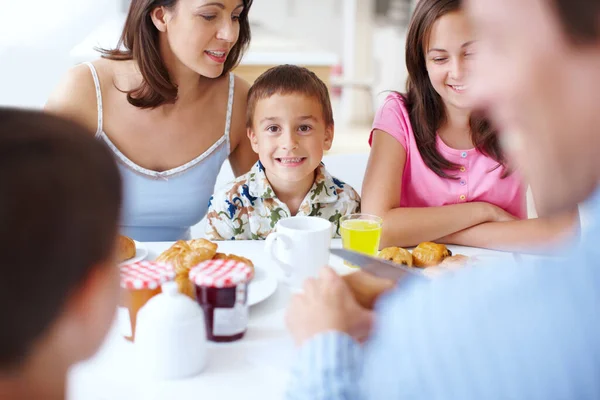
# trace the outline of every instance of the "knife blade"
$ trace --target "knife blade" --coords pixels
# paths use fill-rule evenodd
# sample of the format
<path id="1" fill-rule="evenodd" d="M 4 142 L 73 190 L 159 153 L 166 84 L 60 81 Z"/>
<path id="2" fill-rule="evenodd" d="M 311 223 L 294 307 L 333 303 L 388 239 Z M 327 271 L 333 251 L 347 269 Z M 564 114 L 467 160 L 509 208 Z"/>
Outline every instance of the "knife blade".
<path id="1" fill-rule="evenodd" d="M 425 275 L 421 272 L 410 267 L 394 263 L 390 261 L 369 256 L 360 253 L 345 249 L 330 249 L 331 254 L 335 255 L 351 263 L 360 267 L 362 271 L 366 272 L 378 277 L 395 281 L 398 281 L 408 277 L 414 277 L 425 278 Z"/>

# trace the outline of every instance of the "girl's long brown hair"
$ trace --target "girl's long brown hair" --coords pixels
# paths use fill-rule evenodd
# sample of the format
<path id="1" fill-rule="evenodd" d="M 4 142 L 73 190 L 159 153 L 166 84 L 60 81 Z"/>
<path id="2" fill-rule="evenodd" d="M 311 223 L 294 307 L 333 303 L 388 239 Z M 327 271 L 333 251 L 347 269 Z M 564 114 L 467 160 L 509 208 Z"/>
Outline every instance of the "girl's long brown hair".
<path id="1" fill-rule="evenodd" d="M 132 0 L 121 36 L 115 49 L 97 49 L 102 53 L 102 57 L 113 60 L 135 60 L 143 77 L 142 85 L 127 92 L 127 99 L 130 104 L 140 108 L 154 108 L 164 104 L 174 103 L 177 98 L 178 90 L 176 85 L 171 81 L 168 71 L 163 62 L 159 51 L 158 32 L 151 18 L 151 12 L 157 7 L 173 8 L 179 0 Z M 251 36 L 248 15 L 253 0 L 243 0 L 244 8 L 239 18 L 240 29 L 238 40 L 231 50 L 225 63 L 222 75 L 226 74 L 238 65 L 250 42 Z"/>
<path id="2" fill-rule="evenodd" d="M 441 155 L 437 148 L 437 131 L 446 122 L 446 115 L 443 101 L 433 87 L 428 74 L 425 57 L 425 48 L 428 42 L 432 27 L 436 20 L 444 15 L 461 9 L 461 0 L 420 0 L 417 4 L 409 26 L 406 45 L 406 63 L 408 72 L 407 91 L 402 97 L 409 112 L 410 120 L 416 140 L 417 147 L 426 165 L 440 177 L 458 179 L 447 172 L 458 170 L 460 166 L 449 161 Z M 498 162 L 499 166 L 505 167 L 505 158 L 500 146 L 497 133 L 483 116 L 473 113 L 470 118 L 470 128 L 472 141 L 477 150 Z"/>

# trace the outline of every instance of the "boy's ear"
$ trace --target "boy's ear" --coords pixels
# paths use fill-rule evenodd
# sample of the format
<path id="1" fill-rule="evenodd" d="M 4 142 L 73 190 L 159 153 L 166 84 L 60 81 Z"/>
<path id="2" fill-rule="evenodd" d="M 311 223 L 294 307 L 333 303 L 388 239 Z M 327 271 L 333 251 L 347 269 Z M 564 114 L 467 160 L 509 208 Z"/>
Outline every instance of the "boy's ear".
<path id="1" fill-rule="evenodd" d="M 253 151 L 257 154 L 259 153 L 258 140 L 258 139 L 252 128 L 247 128 L 247 135 L 250 141 Z"/>
<path id="2" fill-rule="evenodd" d="M 329 151 L 331 149 L 333 141 L 334 135 L 334 125 L 330 125 L 326 128 L 325 132 L 324 149 L 325 151 Z"/>

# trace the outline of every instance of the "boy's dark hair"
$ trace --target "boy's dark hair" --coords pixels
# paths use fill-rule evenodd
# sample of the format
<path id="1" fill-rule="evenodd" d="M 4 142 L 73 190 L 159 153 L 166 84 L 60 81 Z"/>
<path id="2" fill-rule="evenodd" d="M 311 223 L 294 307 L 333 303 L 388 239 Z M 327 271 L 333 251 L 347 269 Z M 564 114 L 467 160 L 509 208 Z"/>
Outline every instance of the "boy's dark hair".
<path id="1" fill-rule="evenodd" d="M 115 249 L 122 191 L 119 173 L 111 153 L 86 130 L 74 123 L 41 112 L 20 110 L 0 107 L 0 322 L 0 370 L 18 368 L 32 350 L 33 345 L 42 337 L 62 311 L 67 301 L 95 266 L 110 259 Z"/>
<path id="2" fill-rule="evenodd" d="M 334 124 L 332 108 L 327 86 L 316 74 L 306 68 L 293 65 L 282 65 L 271 68 L 259 76 L 252 86 L 248 94 L 246 124 L 248 128 L 252 127 L 254 114 L 257 102 L 263 99 L 268 98 L 276 94 L 301 94 L 318 99 L 322 107 L 324 123 L 328 126 L 333 126 Z"/>
<path id="3" fill-rule="evenodd" d="M 576 43 L 587 43 L 600 40 L 600 0 L 552 0 L 556 9 L 560 20 L 568 36 Z"/>

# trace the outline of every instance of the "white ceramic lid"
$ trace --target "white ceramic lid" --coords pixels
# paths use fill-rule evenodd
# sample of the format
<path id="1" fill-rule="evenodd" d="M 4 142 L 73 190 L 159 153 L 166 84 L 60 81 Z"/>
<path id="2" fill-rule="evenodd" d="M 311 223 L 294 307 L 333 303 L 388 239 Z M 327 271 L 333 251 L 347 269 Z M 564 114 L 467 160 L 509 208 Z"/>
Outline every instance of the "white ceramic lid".
<path id="1" fill-rule="evenodd" d="M 147 319 L 146 323 L 162 325 L 166 324 L 171 325 L 185 324 L 189 321 L 204 317 L 203 311 L 197 302 L 179 292 L 177 284 L 171 281 L 162 284 L 162 293 L 151 298 L 139 311 L 138 318 Z"/>

